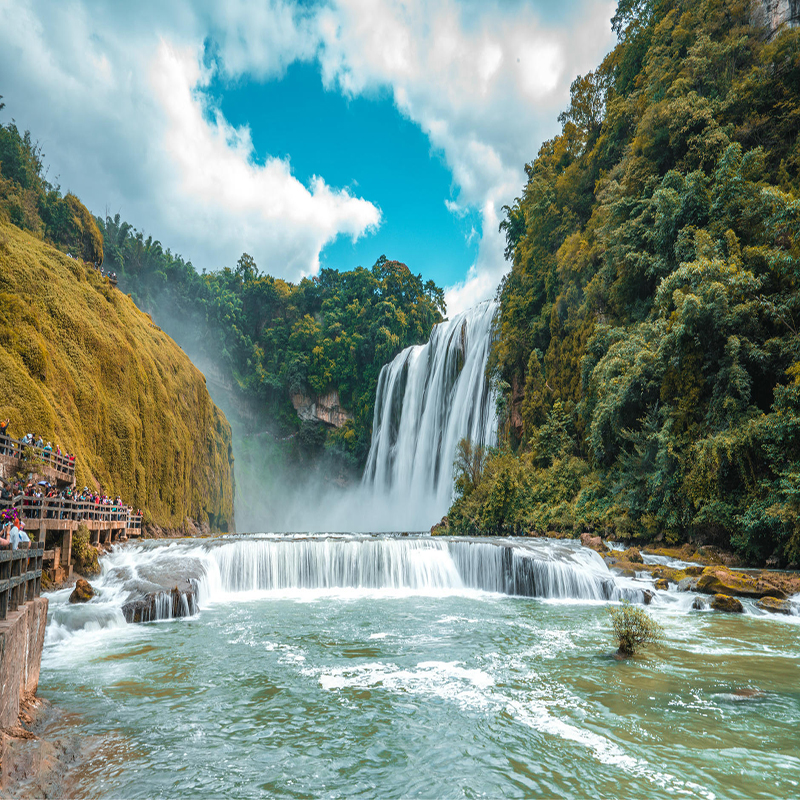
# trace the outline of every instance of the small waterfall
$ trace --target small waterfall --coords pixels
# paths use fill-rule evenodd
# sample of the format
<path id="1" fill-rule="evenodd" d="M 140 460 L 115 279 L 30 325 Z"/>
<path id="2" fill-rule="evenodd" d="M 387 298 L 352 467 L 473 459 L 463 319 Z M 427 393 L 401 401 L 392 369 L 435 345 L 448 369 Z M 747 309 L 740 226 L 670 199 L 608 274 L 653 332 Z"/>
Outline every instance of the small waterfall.
<path id="1" fill-rule="evenodd" d="M 464 437 L 479 445 L 492 445 L 496 442 L 497 425 L 494 393 L 485 376 L 491 345 L 492 320 L 496 311 L 495 302 L 485 302 L 434 327 L 428 344 L 407 348 L 381 370 L 377 389 L 371 445 L 362 483 L 371 496 L 369 503 L 383 506 L 394 530 L 427 529 L 445 514 L 452 500 L 453 484 L 453 463 L 458 442 Z"/>
<path id="2" fill-rule="evenodd" d="M 98 595 L 86 604 L 71 605 L 68 600 L 70 589 L 60 590 L 51 596 L 51 620 L 47 630 L 48 642 L 64 639 L 79 631 L 118 627 L 128 622 L 152 622 L 196 615 L 207 604 L 247 598 L 247 593 L 330 593 L 359 591 L 393 594 L 455 594 L 479 591 L 513 596 L 584 601 L 629 600 L 642 603 L 644 589 L 613 577 L 602 558 L 575 542 L 532 539 L 478 540 L 465 538 L 328 536 L 234 537 L 209 541 L 191 540 L 176 543 L 142 542 L 118 548 L 101 558 L 102 576 L 92 582 Z"/>
<path id="3" fill-rule="evenodd" d="M 241 540 L 210 548 L 207 574 L 197 582 L 201 603 L 229 594 L 260 591 L 357 589 L 399 591 L 414 593 L 473 590 L 528 597 L 591 600 L 642 599 L 642 591 L 618 586 L 602 559 L 592 551 L 571 545 L 534 542 L 492 543 L 462 539 L 450 540 L 381 538 L 369 539 Z"/>

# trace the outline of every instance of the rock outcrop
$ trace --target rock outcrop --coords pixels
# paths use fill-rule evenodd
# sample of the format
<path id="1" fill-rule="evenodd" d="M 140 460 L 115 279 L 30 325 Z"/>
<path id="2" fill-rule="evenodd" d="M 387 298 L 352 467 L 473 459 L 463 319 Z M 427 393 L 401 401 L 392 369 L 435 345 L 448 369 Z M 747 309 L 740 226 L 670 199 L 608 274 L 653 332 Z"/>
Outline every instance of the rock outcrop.
<path id="1" fill-rule="evenodd" d="M 152 592 L 139 599 L 130 601 L 123 606 L 122 610 L 127 622 L 132 623 L 138 623 L 191 616 L 197 613 L 197 605 L 195 587 L 184 583 L 183 587 L 176 586 L 168 591 Z"/>
<path id="2" fill-rule="evenodd" d="M 711 608 L 715 610 L 730 613 L 743 613 L 744 609 L 741 603 L 737 598 L 722 594 L 716 594 L 711 602 Z"/>
<path id="3" fill-rule="evenodd" d="M 582 545 L 598 552 L 599 553 L 605 553 L 609 551 L 609 549 L 605 544 L 600 536 L 593 536 L 589 533 L 583 533 L 580 537 L 580 541 Z"/>
<path id="4" fill-rule="evenodd" d="M 78 578 L 75 587 L 70 595 L 69 600 L 70 603 L 84 603 L 89 601 L 95 596 L 95 592 L 91 585 L 84 578 Z"/>
<path id="5" fill-rule="evenodd" d="M 338 391 L 335 390 L 320 396 L 310 397 L 302 393 L 295 393 L 291 395 L 291 400 L 300 420 L 321 422 L 336 428 L 340 428 L 353 419 L 352 415 L 341 406 Z"/>
<path id="6" fill-rule="evenodd" d="M 783 600 L 771 597 L 763 597 L 755 604 L 759 609 L 767 611 L 771 613 L 790 615 L 792 614 L 792 607 L 788 600 Z"/>
<path id="7" fill-rule="evenodd" d="M 763 25 L 768 29 L 770 38 L 774 35 L 782 25 L 796 26 L 800 24 L 800 0 L 763 0 L 754 5 L 753 20 L 755 24 Z"/>
<path id="8" fill-rule="evenodd" d="M 695 590 L 707 594 L 721 594 L 731 596 L 753 598 L 772 597 L 780 599 L 786 599 L 786 595 L 782 590 L 758 577 L 752 577 L 746 574 L 738 572 L 733 572 L 723 567 L 706 567 L 699 579 Z"/>

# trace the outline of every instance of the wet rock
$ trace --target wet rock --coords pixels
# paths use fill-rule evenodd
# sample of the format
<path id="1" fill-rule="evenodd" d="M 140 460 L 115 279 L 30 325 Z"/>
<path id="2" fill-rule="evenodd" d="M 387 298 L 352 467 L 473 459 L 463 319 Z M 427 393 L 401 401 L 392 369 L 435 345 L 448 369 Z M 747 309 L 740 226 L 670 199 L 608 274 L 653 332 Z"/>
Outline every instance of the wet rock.
<path id="1" fill-rule="evenodd" d="M 447 515 L 445 515 L 440 522 L 436 524 L 432 527 L 430 532 L 432 536 L 441 535 L 445 535 L 449 533 L 449 523 Z"/>
<path id="2" fill-rule="evenodd" d="M 163 619 L 173 619 L 193 615 L 197 610 L 195 591 L 193 586 L 185 586 L 180 588 L 176 585 L 171 591 L 152 592 L 144 597 L 126 603 L 121 609 L 128 623 L 140 623 Z"/>
<path id="3" fill-rule="evenodd" d="M 95 596 L 95 592 L 89 583 L 84 578 L 78 578 L 74 589 L 69 598 L 69 603 L 84 603 L 89 601 Z"/>
<path id="4" fill-rule="evenodd" d="M 767 611 L 771 613 L 779 614 L 792 615 L 792 610 L 791 605 L 787 600 L 783 600 L 771 597 L 763 597 L 755 604 L 759 609 Z"/>
<path id="5" fill-rule="evenodd" d="M 643 559 L 639 549 L 632 547 L 624 552 L 622 556 L 625 559 L 631 562 L 638 563 L 643 563 Z"/>
<path id="6" fill-rule="evenodd" d="M 654 585 L 657 590 L 664 591 L 668 590 L 669 586 L 669 581 L 664 578 L 660 578 L 656 580 Z"/>
<path id="7" fill-rule="evenodd" d="M 698 581 L 698 577 L 687 577 L 677 582 L 678 590 L 683 592 L 690 591 L 695 591 Z"/>
<path id="8" fill-rule="evenodd" d="M 643 590 L 643 601 L 644 605 L 650 605 L 654 596 L 652 592 L 648 590 Z"/>
<path id="9" fill-rule="evenodd" d="M 768 596 L 786 600 L 785 592 L 775 586 L 761 579 L 737 572 L 733 572 L 723 567 L 707 567 L 698 580 L 696 590 L 708 594 L 720 594 L 728 596 L 759 598 Z"/>
<path id="10" fill-rule="evenodd" d="M 695 610 L 701 611 L 706 609 L 707 605 L 706 601 L 700 597 L 696 597 L 693 602 L 691 608 Z"/>
<path id="11" fill-rule="evenodd" d="M 593 536 L 589 533 L 583 533 L 580 537 L 581 544 L 600 553 L 608 552 L 608 548 L 602 540 L 601 536 Z"/>
<path id="12" fill-rule="evenodd" d="M 716 594 L 711 602 L 711 607 L 715 610 L 730 613 L 743 613 L 744 609 L 741 603 L 737 598 L 722 594 Z"/>

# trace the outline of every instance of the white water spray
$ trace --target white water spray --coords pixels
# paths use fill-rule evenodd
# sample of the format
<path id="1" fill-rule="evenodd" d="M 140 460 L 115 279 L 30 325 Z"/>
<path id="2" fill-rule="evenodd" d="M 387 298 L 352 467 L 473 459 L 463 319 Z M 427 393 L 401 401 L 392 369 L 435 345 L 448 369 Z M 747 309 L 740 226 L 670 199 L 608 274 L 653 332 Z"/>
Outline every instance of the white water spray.
<path id="1" fill-rule="evenodd" d="M 370 503 L 383 509 L 384 529 L 403 530 L 427 529 L 447 512 L 453 496 L 453 466 L 458 442 L 465 437 L 477 445 L 495 445 L 497 432 L 495 395 L 486 378 L 486 369 L 491 347 L 492 321 L 497 308 L 495 302 L 485 302 L 434 327 L 428 344 L 408 348 L 382 369 L 377 390 L 371 446 L 363 479 L 363 486 Z"/>

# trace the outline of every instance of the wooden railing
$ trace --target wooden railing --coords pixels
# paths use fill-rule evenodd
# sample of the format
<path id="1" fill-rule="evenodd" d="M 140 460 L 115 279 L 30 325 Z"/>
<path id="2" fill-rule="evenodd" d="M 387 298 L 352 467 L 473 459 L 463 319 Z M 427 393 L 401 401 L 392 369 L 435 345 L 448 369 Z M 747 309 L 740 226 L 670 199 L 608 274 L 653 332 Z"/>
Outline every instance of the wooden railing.
<path id="1" fill-rule="evenodd" d="M 41 591 L 42 564 L 44 553 L 44 543 L 32 543 L 30 549 L 0 550 L 0 620 L 5 620 L 9 612 L 14 612 L 23 604 L 39 596 Z"/>
<path id="2" fill-rule="evenodd" d="M 74 457 L 69 457 L 65 455 L 58 455 L 55 451 L 26 444 L 7 435 L 0 435 L 0 454 L 14 458 L 22 461 L 26 450 L 33 451 L 34 456 L 39 460 L 40 464 L 31 464 L 31 472 L 37 472 L 40 465 L 51 468 L 61 480 L 73 482 L 74 478 L 75 462 Z"/>
<path id="3" fill-rule="evenodd" d="M 47 519 L 86 522 L 91 529 L 91 522 L 104 522 L 119 523 L 117 527 L 136 530 L 141 529 L 142 515 L 133 513 L 131 507 L 100 504 L 86 500 L 71 500 L 59 497 L 34 497 L 19 495 L 10 500 L 0 501 L 0 508 L 14 508 L 18 510 L 20 517 L 28 521 Z"/>

